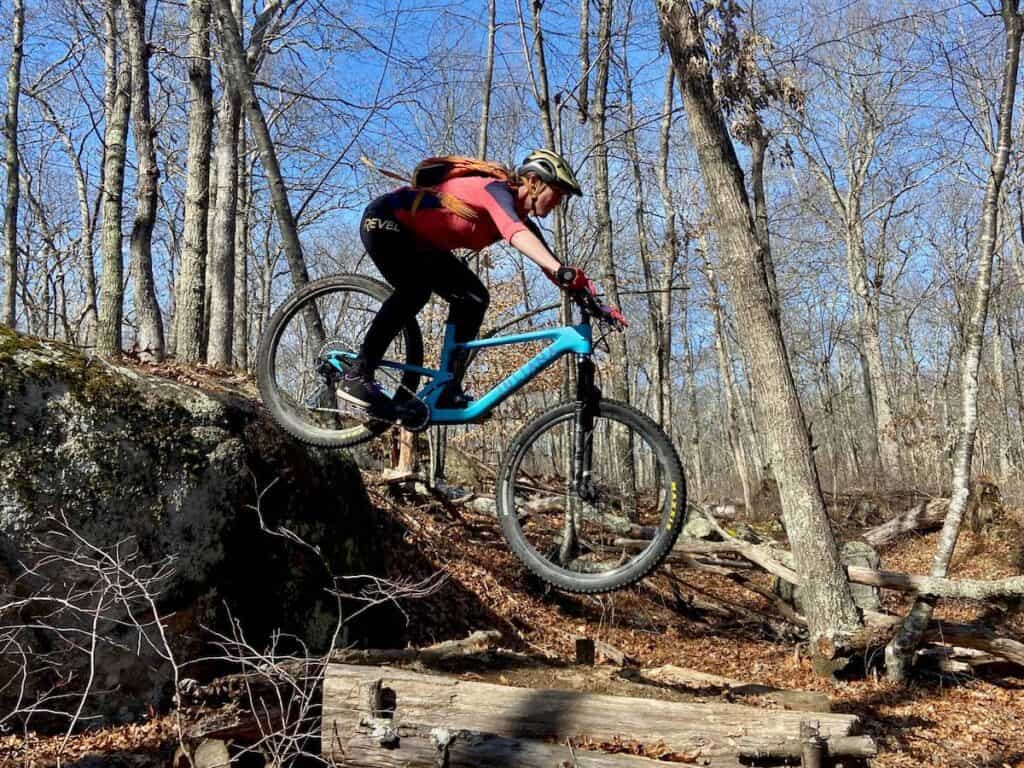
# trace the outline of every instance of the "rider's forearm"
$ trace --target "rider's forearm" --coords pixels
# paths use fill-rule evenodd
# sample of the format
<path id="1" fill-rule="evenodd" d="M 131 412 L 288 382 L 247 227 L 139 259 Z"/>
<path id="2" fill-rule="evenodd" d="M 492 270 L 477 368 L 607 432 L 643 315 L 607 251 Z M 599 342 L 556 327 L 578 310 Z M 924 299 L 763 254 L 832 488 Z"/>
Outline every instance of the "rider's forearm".
<path id="1" fill-rule="evenodd" d="M 535 234 L 528 230 L 523 230 L 514 234 L 510 241 L 512 246 L 551 275 L 562 265 Z"/>

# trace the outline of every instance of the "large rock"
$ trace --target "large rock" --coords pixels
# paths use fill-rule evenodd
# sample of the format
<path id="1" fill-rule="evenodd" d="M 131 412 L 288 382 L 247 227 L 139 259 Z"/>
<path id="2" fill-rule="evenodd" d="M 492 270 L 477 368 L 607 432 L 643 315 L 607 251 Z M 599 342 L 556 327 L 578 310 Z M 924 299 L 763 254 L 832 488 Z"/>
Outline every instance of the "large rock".
<path id="1" fill-rule="evenodd" d="M 331 643 L 337 620 L 332 578 L 374 571 L 380 559 L 376 522 L 356 468 L 347 453 L 310 450 L 285 436 L 253 401 L 224 389 L 204 391 L 124 365 L 83 357 L 65 345 L 22 337 L 0 328 L 0 650 L 0 701 L 0 712 L 10 712 L 14 687 L 4 685 L 32 658 L 23 705 L 54 684 L 62 694 L 76 694 L 88 678 L 92 623 L 97 620 L 96 669 L 86 713 L 126 718 L 168 699 L 171 669 L 142 586 L 153 596 L 177 662 L 219 649 L 209 643 L 215 632 L 238 636 L 260 650 L 276 637 L 278 650 L 321 649 Z M 53 704 L 72 709 L 77 703 L 73 696 Z M 35 597 L 15 611 L 12 602 Z M 281 528 L 294 535 L 270 535 Z"/>

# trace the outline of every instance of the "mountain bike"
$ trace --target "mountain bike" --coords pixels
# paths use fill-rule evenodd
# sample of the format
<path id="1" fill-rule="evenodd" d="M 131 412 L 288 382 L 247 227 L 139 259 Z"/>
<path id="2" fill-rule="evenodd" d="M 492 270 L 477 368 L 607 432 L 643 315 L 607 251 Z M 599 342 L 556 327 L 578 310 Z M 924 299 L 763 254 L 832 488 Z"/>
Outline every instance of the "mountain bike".
<path id="1" fill-rule="evenodd" d="M 495 476 L 495 499 L 500 528 L 510 548 L 532 573 L 551 585 L 573 593 L 601 593 L 623 588 L 645 577 L 664 560 L 686 522 L 686 485 L 679 457 L 668 436 L 653 420 L 628 404 L 604 398 L 595 382 L 594 348 L 618 329 L 607 312 L 588 291 L 570 294 L 581 318 L 579 324 L 455 343 L 453 326 L 447 325 L 438 369 L 423 366 L 423 339 L 415 318 L 396 336 L 377 371 L 377 380 L 393 399 L 401 427 L 417 433 L 433 425 L 461 425 L 482 422 L 502 402 L 566 354 L 576 356 L 576 398 L 546 410 L 524 425 L 505 448 Z M 288 298 L 268 322 L 257 355 L 257 380 L 262 399 L 279 425 L 299 440 L 320 447 L 348 447 L 370 440 L 393 426 L 347 404 L 337 394 L 337 385 L 354 359 L 372 319 L 392 291 L 386 284 L 361 275 L 341 274 L 311 282 Z M 464 408 L 439 408 L 438 400 L 452 377 L 451 364 L 458 350 L 473 355 L 500 345 L 544 344 L 537 353 Z"/>

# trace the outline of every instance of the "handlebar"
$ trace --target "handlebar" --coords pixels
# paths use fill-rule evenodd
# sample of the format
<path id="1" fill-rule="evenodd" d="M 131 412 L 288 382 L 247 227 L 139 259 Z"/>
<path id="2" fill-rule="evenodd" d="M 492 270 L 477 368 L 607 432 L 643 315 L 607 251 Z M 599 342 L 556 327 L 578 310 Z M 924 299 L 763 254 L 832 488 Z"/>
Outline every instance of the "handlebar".
<path id="1" fill-rule="evenodd" d="M 603 324 L 610 326 L 614 330 L 623 332 L 624 328 L 619 320 L 611 313 L 611 308 L 603 305 L 598 301 L 596 296 L 588 290 L 576 290 L 567 292 L 571 298 L 583 312 L 585 317 L 593 317 Z"/>

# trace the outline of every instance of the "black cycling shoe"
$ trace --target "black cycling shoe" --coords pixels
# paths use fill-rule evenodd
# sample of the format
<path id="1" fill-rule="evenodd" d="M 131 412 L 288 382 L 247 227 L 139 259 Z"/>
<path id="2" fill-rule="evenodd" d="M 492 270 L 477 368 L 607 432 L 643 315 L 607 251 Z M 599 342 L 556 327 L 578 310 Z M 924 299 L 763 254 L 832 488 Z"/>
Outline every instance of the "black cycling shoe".
<path id="1" fill-rule="evenodd" d="M 372 417 L 389 421 L 396 421 L 397 413 L 394 403 L 371 376 L 358 369 L 354 369 L 342 377 L 338 391 L 338 395 L 344 400 L 365 410 Z"/>

